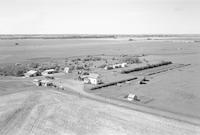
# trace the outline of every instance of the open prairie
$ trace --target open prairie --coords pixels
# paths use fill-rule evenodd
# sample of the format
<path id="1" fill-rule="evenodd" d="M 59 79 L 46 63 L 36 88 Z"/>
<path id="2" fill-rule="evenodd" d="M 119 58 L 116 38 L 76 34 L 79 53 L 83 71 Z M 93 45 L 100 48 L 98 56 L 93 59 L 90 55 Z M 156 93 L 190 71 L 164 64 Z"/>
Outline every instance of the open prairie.
<path id="1" fill-rule="evenodd" d="M 106 55 L 120 55 L 124 54 L 137 55 L 144 55 L 145 60 L 166 60 L 181 64 L 191 64 L 188 66 L 171 70 L 154 75 L 148 76 L 149 81 L 143 85 L 134 85 L 135 81 L 129 84 L 122 84 L 122 86 L 113 86 L 92 91 L 87 90 L 82 93 L 99 95 L 105 97 L 119 99 L 123 96 L 130 93 L 134 93 L 142 97 L 152 99 L 151 102 L 144 104 L 138 104 L 145 107 L 177 114 L 178 115 L 200 121 L 200 82 L 199 84 L 200 76 L 200 42 L 193 42 L 193 40 L 143 40 L 129 41 L 125 38 L 121 39 L 34 39 L 0 40 L 0 65 L 11 63 L 21 63 L 36 60 L 54 58 L 59 59 L 73 56 L 105 54 Z M 132 110 L 109 104 L 96 101 L 82 97 L 77 94 L 73 95 L 52 90 L 49 88 L 40 88 L 33 85 L 30 79 L 19 78 L 15 77 L 7 77 L 1 76 L 0 81 L 0 134 L 5 135 L 10 135 L 17 134 L 21 135 L 32 134 L 42 134 L 46 135 L 53 134 L 140 134 L 181 134 L 187 134 L 196 135 L 200 134 L 200 128 L 198 124 L 182 122 L 181 121 L 164 117 Z M 75 89 L 79 92 L 78 88 L 74 86 Z M 134 76 L 137 74 L 131 73 L 132 75 Z"/>
<path id="2" fill-rule="evenodd" d="M 118 55 L 125 54 L 147 54 L 151 56 L 155 55 L 161 57 L 165 57 L 168 59 L 174 58 L 172 59 L 184 60 L 183 57 L 193 56 L 196 54 L 198 58 L 199 48 L 199 42 L 180 42 L 175 40 L 174 42 L 170 40 L 157 40 L 159 41 L 154 40 L 150 41 L 144 40 L 132 42 L 125 38 L 121 40 L 119 39 L 31 39 L 19 40 L 21 39 L 15 40 L 0 40 L 0 63 L 13 62 L 18 62 L 33 58 L 43 58 L 47 57 L 60 58 L 72 56 L 82 55 L 105 54 L 111 55 L 114 54 L 120 54 Z M 15 45 L 16 42 L 20 45 Z"/>

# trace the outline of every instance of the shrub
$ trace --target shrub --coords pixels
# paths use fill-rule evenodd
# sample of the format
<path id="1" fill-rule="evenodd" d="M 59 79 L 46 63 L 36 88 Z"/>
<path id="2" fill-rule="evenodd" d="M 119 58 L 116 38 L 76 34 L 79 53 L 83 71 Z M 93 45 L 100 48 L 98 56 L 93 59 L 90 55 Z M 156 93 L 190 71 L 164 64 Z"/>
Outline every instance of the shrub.
<path id="1" fill-rule="evenodd" d="M 121 61 L 129 64 L 140 63 L 141 63 L 140 59 L 137 57 L 124 57 L 124 59 L 123 57 Z"/>
<path id="2" fill-rule="evenodd" d="M 24 74 L 26 71 L 27 70 L 19 69 L 21 70 L 17 70 L 16 69 L 15 76 L 24 76 Z"/>
<path id="3" fill-rule="evenodd" d="M 89 61 L 91 60 L 88 58 L 83 58 L 83 60 L 84 62 Z"/>
<path id="4" fill-rule="evenodd" d="M 76 70 L 80 70 L 85 68 L 82 66 L 78 66 L 80 65 L 76 66 Z"/>
<path id="5" fill-rule="evenodd" d="M 22 65 L 20 66 L 11 65 L 7 65 L 3 67 L 0 69 L 0 74 L 6 76 L 18 76 L 16 77 L 20 76 L 23 76 L 25 72 L 26 73 L 28 70 L 28 68 Z"/>
<path id="6" fill-rule="evenodd" d="M 38 63 L 32 63 L 28 65 L 30 66 L 28 67 L 33 68 L 37 68 L 41 65 Z"/>
<path id="7" fill-rule="evenodd" d="M 99 57 L 98 57 L 87 55 L 89 56 L 87 56 L 81 60 L 84 62 L 89 61 L 99 61 L 103 58 Z"/>
<path id="8" fill-rule="evenodd" d="M 92 60 L 95 61 L 100 61 L 101 59 L 101 57 L 93 57 Z"/>
<path id="9" fill-rule="evenodd" d="M 134 41 L 134 39 L 130 38 L 129 41 Z"/>
<path id="10" fill-rule="evenodd" d="M 79 58 L 74 58 L 70 60 L 73 62 L 77 62 L 82 60 Z"/>
<path id="11" fill-rule="evenodd" d="M 42 71 L 50 69 L 54 69 L 58 71 L 59 71 L 60 67 L 57 63 L 46 63 L 41 65 L 37 68 L 41 71 Z"/>
<path id="12" fill-rule="evenodd" d="M 112 60 L 116 60 L 115 56 L 114 58 L 113 56 Z"/>
<path id="13" fill-rule="evenodd" d="M 103 68 L 107 65 L 105 64 L 101 64 L 103 65 L 99 65 L 98 68 Z"/>

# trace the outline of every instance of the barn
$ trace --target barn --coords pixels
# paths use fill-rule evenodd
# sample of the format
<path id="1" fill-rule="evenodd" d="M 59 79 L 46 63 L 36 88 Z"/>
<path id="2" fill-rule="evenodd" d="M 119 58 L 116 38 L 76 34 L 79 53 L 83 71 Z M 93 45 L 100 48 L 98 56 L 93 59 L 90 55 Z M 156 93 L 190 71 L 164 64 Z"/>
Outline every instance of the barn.
<path id="1" fill-rule="evenodd" d="M 32 77 L 39 76 L 41 74 L 39 72 L 34 70 L 31 70 L 24 74 L 25 77 Z"/>
<path id="2" fill-rule="evenodd" d="M 56 70 L 54 69 L 48 69 L 50 70 L 46 70 L 42 72 L 43 77 L 44 76 L 50 74 L 56 73 Z"/>

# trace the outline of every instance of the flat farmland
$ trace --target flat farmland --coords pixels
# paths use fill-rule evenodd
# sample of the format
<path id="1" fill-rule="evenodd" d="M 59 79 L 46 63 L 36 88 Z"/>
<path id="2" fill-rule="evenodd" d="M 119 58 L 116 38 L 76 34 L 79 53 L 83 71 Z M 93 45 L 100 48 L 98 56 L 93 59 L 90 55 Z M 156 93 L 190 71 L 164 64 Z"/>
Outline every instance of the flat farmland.
<path id="1" fill-rule="evenodd" d="M 198 126 L 174 120 L 156 116 L 136 111 L 130 110 L 125 109 L 111 105 L 102 103 L 77 96 L 65 94 L 50 90 L 43 91 L 39 90 L 35 91 L 31 91 L 21 92 L 0 97 L 0 135 L 32 135 L 39 134 L 47 135 L 76 134 L 80 135 L 85 134 L 115 134 L 119 135 L 123 134 L 128 135 L 136 134 L 145 135 L 147 134 L 152 135 L 168 134 L 173 135 L 179 135 L 186 134 L 197 135 L 200 131 Z"/>
<path id="2" fill-rule="evenodd" d="M 127 40 L 104 39 L 98 40 L 100 39 L 64 39 L 60 40 L 56 39 L 35 39 L 30 40 L 30 39 L 23 40 L 17 39 L 19 40 L 0 40 L 0 63 L 9 62 L 18 62 L 29 59 L 36 58 L 44 58 L 48 57 L 59 58 L 63 58 L 72 56 L 83 55 L 107 54 L 109 55 L 116 54 L 130 54 L 134 55 L 141 54 L 147 54 L 163 56 L 163 55 L 169 58 L 174 56 L 187 55 L 193 55 L 199 53 L 199 43 L 195 43 L 191 42 L 188 43 L 164 41 L 141 41 L 131 42 Z M 20 45 L 15 45 L 16 42 Z"/>
<path id="3" fill-rule="evenodd" d="M 145 77 L 150 81 L 143 85 L 138 85 L 138 81 L 132 81 L 132 82 L 91 91 L 87 90 L 88 94 L 95 97 L 94 94 L 106 97 L 112 97 L 120 100 L 129 93 L 134 93 L 148 102 L 136 104 L 142 106 L 177 114 L 189 118 L 200 120 L 200 82 L 199 84 L 200 76 L 200 42 L 183 42 L 178 41 L 174 42 L 170 40 L 148 41 L 128 41 L 128 39 L 37 39 L 20 39 L 16 40 L 12 40 L 0 40 L 0 65 L 11 63 L 22 63 L 27 61 L 31 62 L 35 59 L 44 61 L 50 58 L 61 59 L 73 56 L 92 55 L 97 55 L 101 54 L 110 55 L 143 55 L 140 59 L 145 59 L 149 61 L 154 60 L 162 60 L 171 61 L 175 64 L 190 64 L 189 66 L 178 68 L 164 72 Z M 32 134 L 42 134 L 46 135 L 53 134 L 153 134 L 151 135 L 160 134 L 187 134 L 196 135 L 200 133 L 199 125 L 191 124 L 175 120 L 138 111 L 131 110 L 117 106 L 100 102 L 76 95 L 72 95 L 56 91 L 50 88 L 40 88 L 33 85 L 31 79 L 12 77 L 6 77 L 0 76 L 0 134 L 4 135 L 21 134 L 19 135 Z M 137 73 L 131 73 L 127 76 L 137 76 Z M 64 78 L 70 79 L 65 76 Z M 148 73 L 146 70 L 144 73 Z"/>

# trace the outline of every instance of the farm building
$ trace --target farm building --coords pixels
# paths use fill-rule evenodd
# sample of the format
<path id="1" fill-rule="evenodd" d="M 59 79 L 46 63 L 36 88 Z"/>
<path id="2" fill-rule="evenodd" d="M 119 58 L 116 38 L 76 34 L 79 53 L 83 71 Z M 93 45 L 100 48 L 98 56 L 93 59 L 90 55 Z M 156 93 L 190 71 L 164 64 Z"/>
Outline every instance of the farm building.
<path id="1" fill-rule="evenodd" d="M 105 69 L 106 70 L 110 70 L 114 68 L 111 66 L 105 66 L 104 70 Z"/>
<path id="2" fill-rule="evenodd" d="M 106 65 L 104 69 L 107 70 L 109 70 L 119 68 L 123 68 L 127 66 L 127 63 L 119 63 L 121 64 L 116 64 L 107 66 Z"/>
<path id="3" fill-rule="evenodd" d="M 35 79 L 34 78 L 33 83 L 37 86 L 41 86 L 42 85 L 41 80 Z"/>
<path id="4" fill-rule="evenodd" d="M 50 70 L 46 70 L 42 72 L 42 74 L 43 76 L 55 73 L 57 71 L 54 69 L 48 69 Z"/>
<path id="5" fill-rule="evenodd" d="M 24 74 L 25 77 L 33 77 L 41 75 L 40 74 L 40 72 L 33 70 L 31 70 Z"/>
<path id="6" fill-rule="evenodd" d="M 88 84 L 89 82 L 90 84 L 90 81 L 87 77 L 83 79 L 84 83 Z"/>
<path id="7" fill-rule="evenodd" d="M 72 72 L 72 68 L 68 67 L 65 67 L 64 69 L 64 73 L 71 73 Z"/>
<path id="8" fill-rule="evenodd" d="M 114 64 L 113 67 L 113 69 L 117 68 L 121 68 L 121 64 Z"/>
<path id="9" fill-rule="evenodd" d="M 90 75 L 84 75 L 80 76 L 80 80 L 84 81 L 84 83 L 89 83 L 97 85 L 98 84 L 102 82 L 100 78 L 99 74 L 93 73 L 88 74 Z"/>
<path id="10" fill-rule="evenodd" d="M 118 64 L 114 64 L 113 66 L 114 70 L 116 68 L 123 68 L 127 66 L 127 63 L 122 63 Z"/>
<path id="11" fill-rule="evenodd" d="M 137 100 L 138 99 L 136 95 L 134 94 L 128 94 L 127 96 L 127 100 L 130 101 Z"/>
<path id="12" fill-rule="evenodd" d="M 47 86 L 45 87 L 49 86 L 53 86 L 53 83 L 51 81 L 47 80 L 42 80 L 40 81 L 42 86 Z"/>
<path id="13" fill-rule="evenodd" d="M 89 79 L 91 84 L 95 84 L 96 85 L 100 83 L 101 83 L 100 77 L 99 74 L 92 73 L 88 75 L 88 79 Z"/>
<path id="14" fill-rule="evenodd" d="M 127 63 L 122 63 L 121 65 L 122 69 L 123 67 L 127 67 Z"/>

